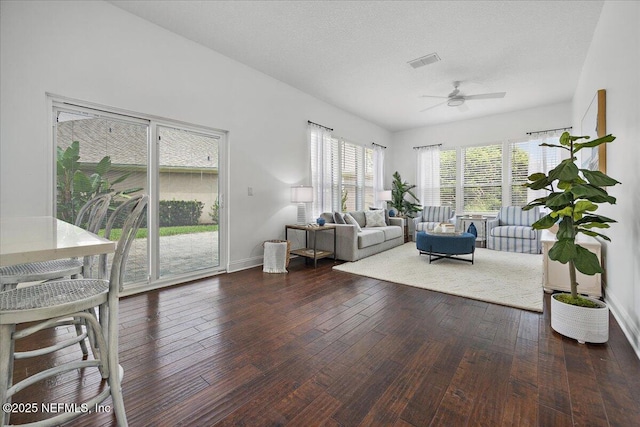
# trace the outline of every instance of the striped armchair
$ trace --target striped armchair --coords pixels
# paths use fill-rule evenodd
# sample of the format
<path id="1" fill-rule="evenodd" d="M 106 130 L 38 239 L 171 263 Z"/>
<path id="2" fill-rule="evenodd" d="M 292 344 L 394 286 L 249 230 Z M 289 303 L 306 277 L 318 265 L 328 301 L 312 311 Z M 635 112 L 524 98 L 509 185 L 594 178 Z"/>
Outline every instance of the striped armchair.
<path id="1" fill-rule="evenodd" d="M 438 206 L 423 206 L 423 210 L 418 216 L 413 219 L 414 225 L 414 234 L 419 231 L 423 231 L 434 228 L 438 223 L 449 223 L 456 224 L 455 212 L 452 207 Z"/>
<path id="2" fill-rule="evenodd" d="M 515 252 L 537 254 L 541 253 L 541 249 L 540 232 L 532 228 L 532 224 L 540 218 L 540 211 L 536 208 L 524 212 L 521 207 L 514 206 L 502 207 L 495 219 L 487 221 L 487 249 Z"/>

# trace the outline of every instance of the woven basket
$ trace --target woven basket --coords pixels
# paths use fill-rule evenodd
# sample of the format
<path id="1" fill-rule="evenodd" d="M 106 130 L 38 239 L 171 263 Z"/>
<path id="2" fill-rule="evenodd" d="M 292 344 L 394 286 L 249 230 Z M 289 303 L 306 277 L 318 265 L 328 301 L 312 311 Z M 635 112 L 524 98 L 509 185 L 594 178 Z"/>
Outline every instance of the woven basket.
<path id="1" fill-rule="evenodd" d="M 286 259 L 285 268 L 287 268 L 289 264 L 290 256 L 290 250 L 291 242 L 287 240 L 268 240 L 263 243 L 263 249 L 264 247 L 264 243 L 287 243 Z"/>

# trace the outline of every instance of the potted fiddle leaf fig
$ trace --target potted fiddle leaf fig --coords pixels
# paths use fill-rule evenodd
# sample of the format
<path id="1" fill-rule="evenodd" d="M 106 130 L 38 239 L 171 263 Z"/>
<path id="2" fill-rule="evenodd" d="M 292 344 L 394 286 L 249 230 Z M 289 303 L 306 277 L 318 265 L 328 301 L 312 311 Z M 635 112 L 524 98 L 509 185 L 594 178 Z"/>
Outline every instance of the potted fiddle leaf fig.
<path id="1" fill-rule="evenodd" d="M 400 174 L 396 171 L 393 175 L 391 206 L 396 209 L 398 216 L 404 216 L 413 217 L 413 215 L 423 209 L 413 190 L 417 185 L 412 185 L 405 181 L 402 181 Z"/>
<path id="2" fill-rule="evenodd" d="M 595 213 L 599 204 L 616 204 L 616 198 L 608 194 L 606 187 L 617 185 L 618 181 L 597 170 L 578 168 L 576 153 L 586 148 L 595 148 L 603 144 L 613 142 L 616 137 L 609 135 L 585 142 L 580 140 L 588 140 L 589 136 L 573 136 L 565 131 L 559 139 L 560 145 L 544 143 L 540 145 L 565 149 L 570 156 L 547 174 L 535 173 L 529 176 L 525 186 L 533 190 L 545 189 L 549 191 L 547 196 L 533 200 L 522 209 L 528 210 L 541 205 L 550 211 L 533 225 L 533 229 L 548 229 L 558 223 L 557 240 L 548 252 L 549 259 L 568 265 L 571 294 L 553 294 L 551 300 L 551 326 L 555 331 L 581 342 L 606 342 L 608 338 L 608 308 L 605 303 L 599 300 L 581 296 L 576 276 L 576 270 L 588 276 L 604 272 L 596 254 L 576 243 L 576 236 L 580 233 L 610 241 L 609 237 L 598 231 L 607 228 L 616 220 Z"/>

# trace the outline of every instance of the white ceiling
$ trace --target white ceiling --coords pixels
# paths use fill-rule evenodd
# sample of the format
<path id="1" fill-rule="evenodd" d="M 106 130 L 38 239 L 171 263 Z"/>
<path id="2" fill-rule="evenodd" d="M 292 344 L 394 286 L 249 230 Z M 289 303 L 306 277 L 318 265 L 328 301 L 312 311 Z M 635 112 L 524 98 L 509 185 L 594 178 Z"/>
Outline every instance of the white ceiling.
<path id="1" fill-rule="evenodd" d="M 568 101 L 572 98 L 603 2 L 597 1 L 193 1 L 111 0 L 114 5 L 258 70 L 316 97 L 390 130 L 395 131 Z M 452 90 L 452 81 L 462 81 L 460 92 L 466 95 L 491 92 L 508 92 L 504 99 L 467 101 L 464 107 L 441 106 L 424 112 L 419 111 L 442 101 L 434 98 L 420 98 L 422 94 L 447 96 Z M 406 62 L 437 51 L 442 61 L 415 70 Z"/>

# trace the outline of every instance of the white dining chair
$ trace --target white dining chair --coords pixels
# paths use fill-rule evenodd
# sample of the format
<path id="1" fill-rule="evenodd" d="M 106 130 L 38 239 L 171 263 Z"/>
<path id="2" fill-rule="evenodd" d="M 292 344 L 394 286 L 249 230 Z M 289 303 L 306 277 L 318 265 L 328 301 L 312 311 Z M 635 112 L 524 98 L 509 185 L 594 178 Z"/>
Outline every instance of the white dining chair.
<path id="1" fill-rule="evenodd" d="M 127 426 L 121 383 L 124 372 L 118 360 L 118 316 L 119 294 L 122 290 L 125 268 L 130 248 L 138 230 L 145 217 L 148 200 L 148 196 L 136 196 L 125 202 L 111 215 L 115 218 L 117 212 L 129 212 L 118 241 L 108 280 L 87 278 L 59 280 L 8 290 L 0 292 L 0 404 L 10 403 L 14 394 L 38 382 L 64 373 L 94 367 L 98 369 L 106 383 L 98 394 L 82 402 L 73 402 L 79 405 L 85 404 L 91 409 L 111 396 L 118 426 Z M 90 331 L 94 359 L 73 360 L 33 374 L 13 385 L 13 364 L 16 359 L 36 356 L 53 352 L 77 343 L 78 337 L 44 348 L 20 353 L 14 352 L 15 341 L 62 322 L 82 322 Z M 39 422 L 38 426 L 55 426 L 83 415 L 83 412 L 64 412 Z M 100 267 L 102 272 L 107 261 L 107 255 L 100 257 Z M 6 413 L 2 419 L 2 426 L 8 425 L 10 414 Z M 111 227 L 113 223 L 111 216 L 106 227 Z M 16 329 L 16 325 L 24 325 L 20 330 Z M 94 314 L 97 307 L 99 315 Z"/>

